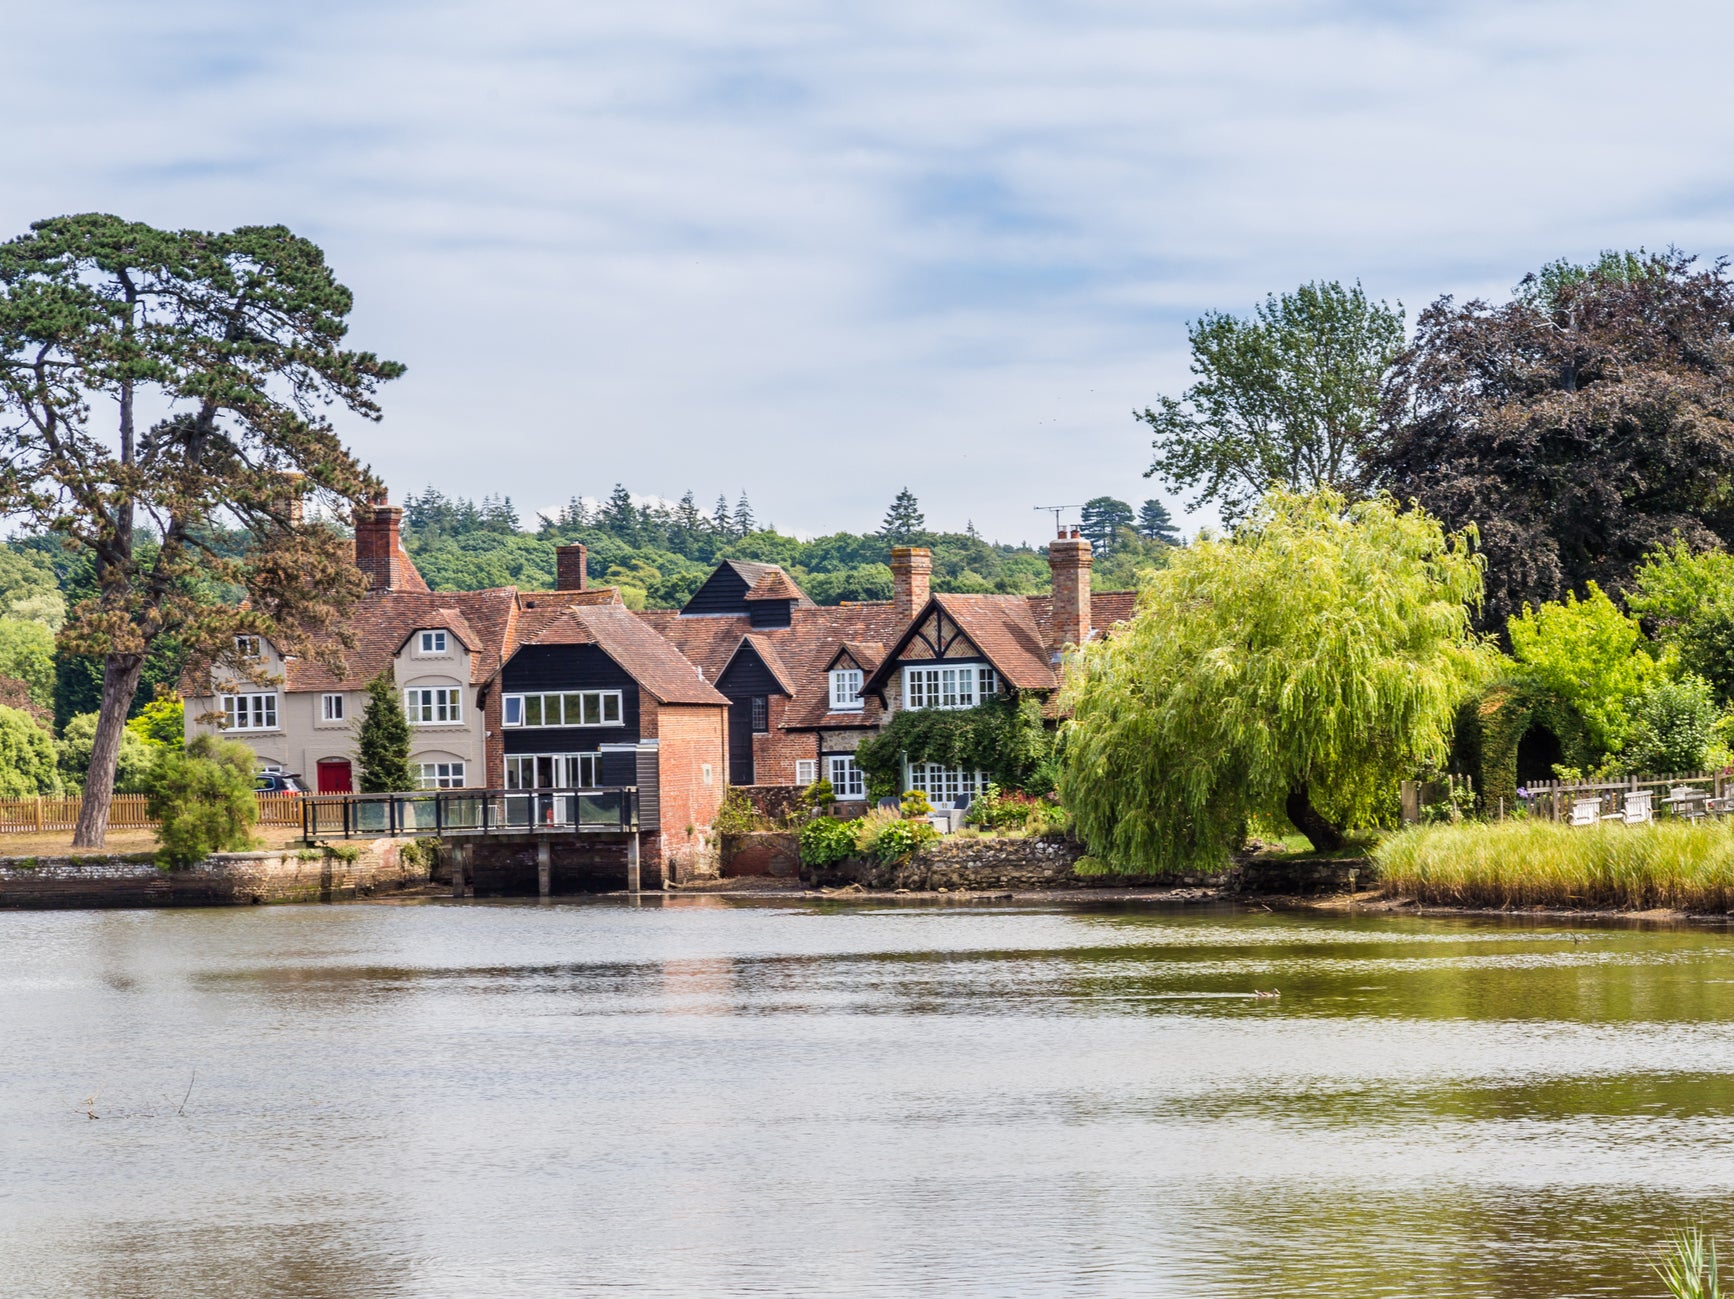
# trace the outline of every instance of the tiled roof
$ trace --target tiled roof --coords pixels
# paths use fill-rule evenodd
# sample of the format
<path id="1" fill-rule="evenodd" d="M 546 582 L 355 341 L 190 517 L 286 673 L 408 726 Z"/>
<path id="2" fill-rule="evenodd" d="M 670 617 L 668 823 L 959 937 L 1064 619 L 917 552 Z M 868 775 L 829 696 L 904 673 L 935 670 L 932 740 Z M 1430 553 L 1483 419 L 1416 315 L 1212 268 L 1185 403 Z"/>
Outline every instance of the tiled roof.
<path id="1" fill-rule="evenodd" d="M 297 658 L 287 662 L 285 688 L 292 691 L 359 690 L 389 667 L 409 637 L 419 630 L 446 628 L 470 650 L 470 683 L 479 684 L 488 680 L 500 669 L 502 651 L 518 594 L 513 587 L 468 592 L 375 591 L 365 595 L 347 622 L 354 634 L 357 644 L 342 652 L 343 672 L 337 675 L 315 658 Z"/>
<path id="2" fill-rule="evenodd" d="M 671 642 L 620 604 L 576 604 L 553 612 L 553 616 L 520 636 L 518 644 L 595 644 L 661 703 L 727 705 L 727 698 L 699 677 L 693 666 Z"/>
<path id="3" fill-rule="evenodd" d="M 747 598 L 795 598 L 803 607 L 818 607 L 795 585 L 786 572 L 778 565 L 744 560 L 729 559 L 721 561 L 730 566 L 746 583 L 748 590 Z M 755 590 L 765 579 L 778 577 L 790 587 L 791 595 L 763 596 L 755 594 Z"/>
<path id="4" fill-rule="evenodd" d="M 756 580 L 744 598 L 749 601 L 770 600 L 802 600 L 803 594 L 781 567 L 773 567 Z"/>
<path id="5" fill-rule="evenodd" d="M 749 646 L 755 651 L 766 668 L 787 694 L 793 696 L 797 689 L 796 680 L 782 660 L 771 640 L 761 632 L 743 637 L 742 646 Z"/>

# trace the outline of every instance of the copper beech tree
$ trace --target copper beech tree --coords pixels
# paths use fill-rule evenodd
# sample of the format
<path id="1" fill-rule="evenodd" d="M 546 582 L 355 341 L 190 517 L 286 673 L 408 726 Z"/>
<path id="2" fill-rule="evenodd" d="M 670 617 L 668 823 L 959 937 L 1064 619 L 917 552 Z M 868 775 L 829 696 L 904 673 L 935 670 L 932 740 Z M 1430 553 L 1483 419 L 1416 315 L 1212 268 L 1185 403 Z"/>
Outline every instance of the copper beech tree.
<path id="1" fill-rule="evenodd" d="M 339 530 L 303 512 L 308 503 L 340 518 L 372 496 L 378 485 L 338 439 L 326 412 L 338 406 L 377 421 L 377 385 L 402 373 L 402 365 L 343 347 L 353 295 L 336 281 L 319 248 L 282 227 L 245 227 L 226 233 L 160 230 L 104 214 L 47 219 L 0 247 L 0 509 L 63 540 L 90 560 L 96 594 L 72 607 L 60 639 L 61 651 L 100 657 L 104 665 L 99 721 L 74 845 L 101 846 L 105 836 L 121 735 L 151 645 L 174 636 L 202 663 L 226 665 L 257 681 L 261 670 L 237 638 L 264 636 L 287 655 L 313 653 L 359 597 L 363 584 Z"/>

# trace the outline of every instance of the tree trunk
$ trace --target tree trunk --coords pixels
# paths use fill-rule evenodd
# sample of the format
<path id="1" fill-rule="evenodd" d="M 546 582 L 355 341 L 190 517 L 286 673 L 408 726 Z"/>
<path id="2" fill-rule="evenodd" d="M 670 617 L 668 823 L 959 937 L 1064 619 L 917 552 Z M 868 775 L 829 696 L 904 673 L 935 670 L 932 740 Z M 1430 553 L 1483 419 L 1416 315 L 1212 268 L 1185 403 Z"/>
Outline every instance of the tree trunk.
<path id="1" fill-rule="evenodd" d="M 136 654 L 118 655 L 106 656 L 101 704 L 85 791 L 72 841 L 74 847 L 99 848 L 104 845 L 115 781 L 122 733 L 142 675 L 144 656 Z"/>
<path id="2" fill-rule="evenodd" d="M 1344 846 L 1345 840 L 1341 830 L 1327 819 L 1313 806 L 1306 783 L 1302 782 L 1291 787 L 1286 799 L 1285 812 L 1297 830 L 1308 839 L 1315 851 L 1336 851 Z"/>

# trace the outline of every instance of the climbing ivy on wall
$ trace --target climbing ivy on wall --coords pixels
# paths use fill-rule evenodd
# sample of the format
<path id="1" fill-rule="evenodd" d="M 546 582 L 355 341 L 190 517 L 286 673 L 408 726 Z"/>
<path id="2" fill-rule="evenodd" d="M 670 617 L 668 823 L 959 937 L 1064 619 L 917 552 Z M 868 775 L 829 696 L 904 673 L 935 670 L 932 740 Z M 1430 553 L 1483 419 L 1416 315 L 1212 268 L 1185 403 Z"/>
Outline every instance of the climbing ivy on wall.
<path id="1" fill-rule="evenodd" d="M 983 772 L 1000 787 L 1040 794 L 1051 790 L 1059 774 L 1055 731 L 1044 723 L 1039 696 L 1025 692 L 996 699 L 971 709 L 953 710 L 928 709 L 899 711 L 878 735 L 863 742 L 855 755 L 874 799 L 900 794 L 903 762 L 929 762 Z"/>

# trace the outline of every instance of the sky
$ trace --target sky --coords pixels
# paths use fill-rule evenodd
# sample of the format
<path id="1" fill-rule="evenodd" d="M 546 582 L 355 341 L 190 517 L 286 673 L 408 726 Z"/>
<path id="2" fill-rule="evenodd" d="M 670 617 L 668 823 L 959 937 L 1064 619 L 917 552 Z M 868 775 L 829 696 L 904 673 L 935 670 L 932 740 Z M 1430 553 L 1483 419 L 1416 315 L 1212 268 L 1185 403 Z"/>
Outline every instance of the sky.
<path id="1" fill-rule="evenodd" d="M 61 0 L 9 12 L 0 104 L 10 125 L 0 197 L 0 238 L 48 215 L 98 210 L 170 228 L 282 223 L 317 242 L 356 298 L 350 342 L 408 365 L 383 394 L 384 422 L 339 421 L 352 446 L 394 489 L 511 496 L 526 518 L 576 495 L 749 496 L 759 519 L 803 535 L 874 528 L 899 487 L 914 490 L 932 526 L 1040 542 L 1052 528 L 1041 506 L 1160 497 L 1191 530 L 1213 516 L 1144 477 L 1148 432 L 1131 413 L 1188 385 L 1187 322 L 1207 310 L 1247 311 L 1267 293 L 1338 278 L 1415 312 L 1441 294 L 1499 296 L 1542 262 L 1620 247 L 1676 245 L 1711 258 L 1734 249 L 1727 71 L 1734 7 L 1704 3 L 1396 3 L 1260 0 L 795 4 L 764 0 L 415 1 Z"/>

